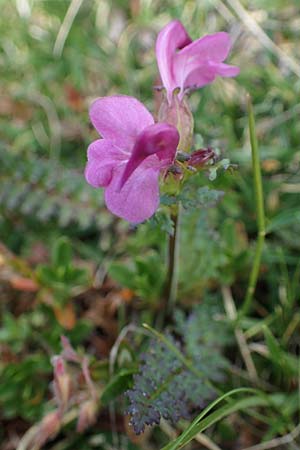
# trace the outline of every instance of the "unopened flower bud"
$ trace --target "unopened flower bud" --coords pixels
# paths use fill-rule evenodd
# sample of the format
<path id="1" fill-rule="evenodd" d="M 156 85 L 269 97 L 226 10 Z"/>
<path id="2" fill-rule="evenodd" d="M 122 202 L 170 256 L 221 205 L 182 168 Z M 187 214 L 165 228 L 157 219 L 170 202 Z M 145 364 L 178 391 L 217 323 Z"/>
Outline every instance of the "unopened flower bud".
<path id="1" fill-rule="evenodd" d="M 82 432 L 95 423 L 97 415 L 97 404 L 95 400 L 91 399 L 86 401 L 81 405 L 79 412 L 79 416 L 77 424 L 77 430 L 78 432 Z"/>
<path id="2" fill-rule="evenodd" d="M 177 180 L 178 181 L 182 180 L 183 176 L 183 173 L 181 168 L 175 164 L 172 164 L 168 169 L 166 173 L 166 176 L 170 174 L 172 174 L 172 178 L 173 182 Z"/>
<path id="3" fill-rule="evenodd" d="M 212 148 L 208 148 L 206 149 L 200 149 L 192 153 L 192 154 L 188 162 L 189 166 L 196 167 L 200 167 L 206 164 L 207 162 L 215 157 L 215 153 Z"/>
<path id="4" fill-rule="evenodd" d="M 180 161 L 181 162 L 185 162 L 190 160 L 191 156 L 191 154 L 184 152 L 178 151 L 176 155 L 176 160 Z"/>
<path id="5" fill-rule="evenodd" d="M 61 343 L 63 348 L 63 352 L 62 355 L 64 358 L 64 359 L 68 361 L 80 363 L 80 358 L 75 351 L 71 345 L 69 339 L 65 336 L 62 335 L 61 338 Z"/>
<path id="6" fill-rule="evenodd" d="M 172 100 L 171 105 L 166 98 L 162 102 L 159 112 L 158 117 L 159 121 L 168 123 L 176 127 L 178 131 L 180 136 L 180 140 L 178 145 L 178 149 L 186 152 L 190 151 L 191 146 L 192 142 L 194 123 L 193 117 L 186 99 L 179 101 L 179 100 L 176 94 Z"/>
<path id="7" fill-rule="evenodd" d="M 42 447 L 49 439 L 53 439 L 59 431 L 61 427 L 61 416 L 59 411 L 54 411 L 47 414 L 43 419 L 40 425 L 37 435 L 35 436 L 33 444 L 38 448 Z"/>
<path id="8" fill-rule="evenodd" d="M 182 171 L 180 167 L 175 164 L 174 164 L 172 165 L 168 168 L 168 170 L 169 172 L 175 175 L 182 175 Z"/>
<path id="9" fill-rule="evenodd" d="M 54 367 L 54 389 L 57 402 L 59 406 L 63 409 L 67 407 L 71 394 L 71 384 L 72 384 L 70 375 L 66 371 L 65 366 L 65 362 L 61 356 L 56 356 L 52 358 L 52 363 Z"/>

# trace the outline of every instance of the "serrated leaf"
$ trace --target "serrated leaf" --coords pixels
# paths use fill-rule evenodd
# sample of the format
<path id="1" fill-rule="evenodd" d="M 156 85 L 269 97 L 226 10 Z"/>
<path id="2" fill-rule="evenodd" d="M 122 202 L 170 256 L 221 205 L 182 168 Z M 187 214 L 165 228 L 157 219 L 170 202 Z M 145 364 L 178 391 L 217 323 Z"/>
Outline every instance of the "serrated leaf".
<path id="1" fill-rule="evenodd" d="M 158 211 L 154 216 L 149 219 L 149 223 L 155 227 L 159 228 L 160 230 L 164 231 L 169 235 L 173 235 L 174 231 L 174 226 L 173 222 L 170 217 L 170 215 L 165 213 L 166 212 Z"/>
<path id="2" fill-rule="evenodd" d="M 160 196 L 160 204 L 164 205 L 169 206 L 176 204 L 178 200 L 177 200 L 175 196 L 170 195 L 166 194 L 164 194 Z"/>
<path id="3" fill-rule="evenodd" d="M 35 154 L 30 158 L 21 159 L 19 155 L 5 151 L 5 149 L 0 148 L 0 205 L 1 211 L 14 212 L 14 217 L 18 215 L 31 221 L 47 225 L 50 219 L 61 227 L 67 227 L 72 221 L 79 229 L 85 229 L 91 226 L 99 228 L 104 228 L 112 222 L 113 216 L 104 209 L 99 216 L 99 209 L 104 204 L 103 195 L 99 190 L 92 189 L 86 182 L 82 175 L 71 169 L 63 168 L 64 177 L 59 177 L 51 161 L 44 159 L 37 159 Z M 58 165 L 57 169 L 62 170 Z"/>
<path id="4" fill-rule="evenodd" d="M 176 335 L 181 337 L 182 346 L 171 334 L 167 338 L 167 342 L 151 341 L 148 350 L 141 355 L 139 373 L 135 375 L 133 387 L 127 394 L 130 404 L 128 412 L 131 416 L 131 423 L 136 433 L 140 434 L 144 429 L 146 425 L 158 424 L 162 417 L 175 423 L 182 417 L 188 418 L 192 408 L 201 408 L 215 393 L 210 381 L 218 381 L 223 378 L 223 370 L 226 365 L 226 361 L 220 350 L 226 341 L 225 332 L 221 329 L 226 324 L 219 322 L 214 325 L 212 332 L 208 332 L 212 324 L 216 320 L 213 313 L 207 305 L 199 305 L 187 319 L 183 318 L 182 314 L 177 315 Z M 171 348 L 177 350 L 172 352 Z"/>
<path id="5" fill-rule="evenodd" d="M 215 206 L 219 202 L 223 196 L 225 192 L 211 189 L 207 186 L 196 188 L 192 185 L 188 185 L 184 187 L 184 188 L 178 198 L 181 202 L 184 209 L 191 210 L 199 208 L 207 208 Z"/>

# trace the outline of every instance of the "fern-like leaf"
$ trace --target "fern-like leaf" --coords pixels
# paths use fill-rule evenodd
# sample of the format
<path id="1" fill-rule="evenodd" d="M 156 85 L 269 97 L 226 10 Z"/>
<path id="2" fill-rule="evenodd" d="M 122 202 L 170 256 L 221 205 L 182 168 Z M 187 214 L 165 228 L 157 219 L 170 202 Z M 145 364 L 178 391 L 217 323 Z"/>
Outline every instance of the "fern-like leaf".
<path id="1" fill-rule="evenodd" d="M 0 148 L 0 199 L 1 211 L 7 216 L 19 217 L 40 223 L 56 222 L 58 226 L 63 227 L 74 225 L 80 230 L 93 226 L 104 228 L 111 223 L 112 217 L 104 208 L 99 215 L 100 208 L 104 205 L 101 191 L 92 189 L 85 181 L 82 170 L 78 171 L 60 166 L 50 160 L 42 159 L 21 158 Z"/>
<path id="2" fill-rule="evenodd" d="M 133 388 L 126 393 L 130 403 L 128 411 L 131 417 L 131 423 L 136 434 L 143 432 L 146 425 L 159 424 L 162 417 L 170 421 L 174 424 L 181 418 L 188 418 L 193 410 L 201 408 L 216 394 L 212 383 L 222 379 L 227 362 L 221 352 L 223 346 L 228 341 L 227 326 L 217 318 L 217 310 L 214 305 L 205 303 L 196 308 L 186 320 L 182 313 L 177 313 L 175 320 L 176 324 L 175 328 L 176 334 L 179 338 L 169 335 L 168 340 L 181 351 L 187 361 L 191 363 L 195 370 L 191 372 L 190 367 L 177 357 L 162 341 L 151 341 L 147 352 L 141 355 L 139 373 L 135 375 Z"/>

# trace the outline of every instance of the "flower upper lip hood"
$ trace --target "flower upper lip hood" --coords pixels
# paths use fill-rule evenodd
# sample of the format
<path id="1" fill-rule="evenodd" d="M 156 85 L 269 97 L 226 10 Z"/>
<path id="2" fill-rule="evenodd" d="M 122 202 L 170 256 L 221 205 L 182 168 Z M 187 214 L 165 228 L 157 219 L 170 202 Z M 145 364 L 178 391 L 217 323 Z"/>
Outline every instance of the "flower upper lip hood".
<path id="1" fill-rule="evenodd" d="M 90 118 L 97 131 L 101 134 L 102 138 L 95 141 L 88 147 L 88 160 L 85 171 L 86 180 L 94 187 L 105 187 L 105 202 L 111 212 L 133 223 L 140 223 L 153 215 L 159 204 L 159 172 L 173 163 L 179 140 L 179 134 L 175 127 L 166 123 L 154 123 L 153 117 L 143 104 L 136 99 L 128 96 L 116 95 L 97 99 L 90 107 Z"/>
<path id="2" fill-rule="evenodd" d="M 180 89 L 179 97 L 181 100 L 186 90 L 190 88 L 199 88 L 205 85 L 213 82 L 216 76 L 231 77 L 238 75 L 239 71 L 238 67 L 225 64 L 223 62 L 228 56 L 231 46 L 229 33 L 221 32 L 205 36 L 193 42 L 179 20 L 173 20 L 162 29 L 158 35 L 156 43 L 156 54 L 159 71 L 161 76 L 162 82 L 167 92 L 167 99 L 171 104 L 173 92 L 176 88 Z"/>

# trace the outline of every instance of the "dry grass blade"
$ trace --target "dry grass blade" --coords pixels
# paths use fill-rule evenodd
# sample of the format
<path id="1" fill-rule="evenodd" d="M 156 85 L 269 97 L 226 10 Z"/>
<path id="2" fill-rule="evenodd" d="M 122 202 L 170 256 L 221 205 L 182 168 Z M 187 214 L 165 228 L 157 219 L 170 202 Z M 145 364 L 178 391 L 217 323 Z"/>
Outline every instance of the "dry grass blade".
<path id="1" fill-rule="evenodd" d="M 300 423 L 292 432 L 285 435 L 281 437 L 273 439 L 269 441 L 249 447 L 248 447 L 243 450 L 266 450 L 270 449 L 275 448 L 279 449 L 281 445 L 286 445 L 291 443 L 299 436 L 300 432 Z"/>
<path id="2" fill-rule="evenodd" d="M 277 56 L 277 57 L 286 67 L 300 78 L 300 65 L 296 62 L 294 58 L 286 53 L 279 47 L 273 41 L 265 32 L 256 21 L 241 4 L 238 0 L 226 0 L 229 6 L 234 10 L 236 14 L 253 35 L 261 42 L 261 44 L 274 54 Z"/>
<path id="3" fill-rule="evenodd" d="M 53 52 L 54 56 L 59 57 L 61 56 L 66 40 L 72 26 L 74 20 L 79 10 L 83 0 L 72 0 L 66 14 L 59 31 L 54 45 Z"/>
<path id="4" fill-rule="evenodd" d="M 253 381 L 257 381 L 258 377 L 256 369 L 244 334 L 241 329 L 236 327 L 235 330 L 235 334 L 238 345 L 246 367 L 249 374 L 249 378 Z M 231 321 L 235 321 L 237 317 L 237 313 L 233 298 L 232 297 L 231 290 L 226 286 L 222 286 L 222 293 L 224 302 L 224 306 L 226 313 L 228 317 Z"/>

